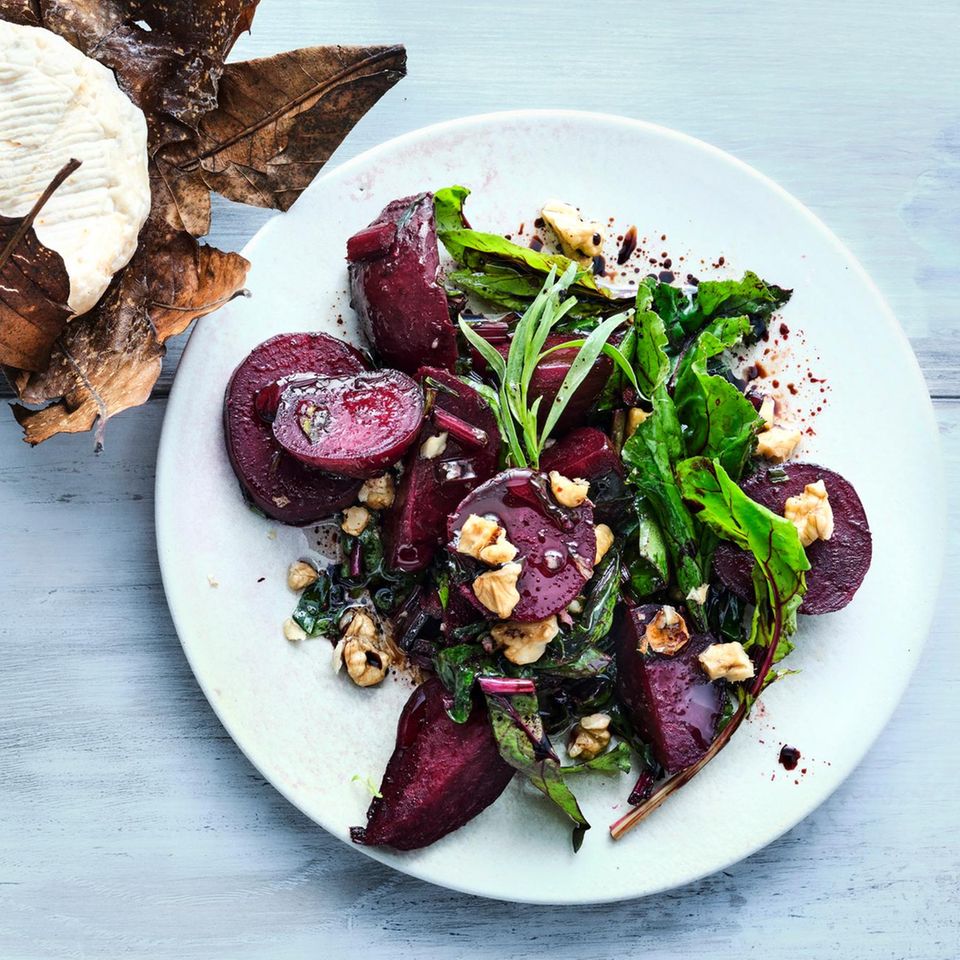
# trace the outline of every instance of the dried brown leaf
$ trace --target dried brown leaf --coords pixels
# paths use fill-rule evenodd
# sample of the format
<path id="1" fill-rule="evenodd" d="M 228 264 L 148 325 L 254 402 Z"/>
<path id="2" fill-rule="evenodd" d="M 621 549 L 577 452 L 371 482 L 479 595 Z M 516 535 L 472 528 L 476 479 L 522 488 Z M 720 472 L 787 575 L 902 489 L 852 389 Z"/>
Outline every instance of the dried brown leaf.
<path id="1" fill-rule="evenodd" d="M 30 370 L 42 370 L 49 361 L 52 346 L 71 314 L 67 304 L 70 291 L 70 280 L 62 256 L 39 241 L 33 228 L 35 218 L 56 190 L 81 164 L 72 159 L 56 176 L 24 217 L 11 218 L 0 216 L 0 363 Z"/>
<path id="2" fill-rule="evenodd" d="M 234 201 L 287 210 L 354 126 L 378 99 L 406 74 L 406 55 L 403 46 L 360 47 L 327 46 L 301 49 L 261 59 L 227 65 L 220 81 L 219 106 L 200 120 L 196 143 L 180 144 L 171 154 L 183 176 L 199 169 L 208 186 Z"/>

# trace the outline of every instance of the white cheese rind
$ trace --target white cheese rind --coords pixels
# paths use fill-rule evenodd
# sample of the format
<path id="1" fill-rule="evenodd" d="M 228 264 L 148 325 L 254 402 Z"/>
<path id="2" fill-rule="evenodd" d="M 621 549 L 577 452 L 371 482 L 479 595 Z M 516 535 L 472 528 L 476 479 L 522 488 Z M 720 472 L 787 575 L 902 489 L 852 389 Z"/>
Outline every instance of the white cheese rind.
<path id="1" fill-rule="evenodd" d="M 69 307 L 76 316 L 94 307 L 115 273 L 129 262 L 150 208 L 146 122 L 142 111 L 120 90 L 112 72 L 48 30 L 0 22 L 0 214 L 9 217 L 24 216 L 60 169 L 73 157 L 83 162 L 80 168 L 67 179 L 46 204 L 33 224 L 39 241 L 62 256 L 70 279 Z"/>

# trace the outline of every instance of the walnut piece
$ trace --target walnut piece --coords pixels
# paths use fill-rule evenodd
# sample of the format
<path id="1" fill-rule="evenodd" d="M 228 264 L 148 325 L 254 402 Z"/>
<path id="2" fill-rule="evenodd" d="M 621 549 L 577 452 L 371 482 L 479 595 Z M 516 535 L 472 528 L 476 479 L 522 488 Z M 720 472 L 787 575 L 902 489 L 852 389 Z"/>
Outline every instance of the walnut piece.
<path id="1" fill-rule="evenodd" d="M 497 566 L 514 560 L 518 553 L 518 548 L 506 539 L 506 531 L 501 528 L 495 542 L 481 549 L 479 555 L 481 561 L 492 566 Z"/>
<path id="2" fill-rule="evenodd" d="M 359 506 L 352 506 L 344 510 L 341 527 L 344 532 L 351 536 L 359 536 L 365 529 L 371 518 L 371 514 L 365 507 Z"/>
<path id="3" fill-rule="evenodd" d="M 640 643 L 640 652 L 645 654 L 649 650 L 662 654 L 672 656 L 684 647 L 689 640 L 689 631 L 683 618 L 673 606 L 664 604 L 648 624 Z"/>
<path id="4" fill-rule="evenodd" d="M 554 470 L 549 473 L 550 486 L 555 499 L 563 506 L 570 508 L 579 507 L 587 498 L 589 491 L 589 482 L 580 478 L 571 480 Z"/>
<path id="5" fill-rule="evenodd" d="M 751 679 L 754 675 L 754 666 L 740 642 L 710 644 L 698 657 L 700 663 L 711 680 L 715 680 L 723 678 L 733 682 Z"/>
<path id="6" fill-rule="evenodd" d="M 526 665 L 538 661 L 543 655 L 548 644 L 559 632 L 558 618 L 554 615 L 543 620 L 532 622 L 522 622 L 510 621 L 494 625 L 491 629 L 491 635 L 498 646 L 503 647 L 505 659 L 517 665 Z"/>
<path id="7" fill-rule="evenodd" d="M 287 584 L 290 589 L 296 591 L 302 591 L 317 581 L 319 576 L 316 570 L 310 564 L 303 561 L 296 561 L 289 566 L 287 576 Z"/>
<path id="8" fill-rule="evenodd" d="M 632 437 L 641 424 L 650 416 L 650 413 L 638 407 L 631 407 L 627 413 L 626 428 L 625 433 L 627 438 Z"/>
<path id="9" fill-rule="evenodd" d="M 784 509 L 784 517 L 791 521 L 797 529 L 803 546 L 807 547 L 817 540 L 828 540 L 832 537 L 834 526 L 833 514 L 825 484 L 822 479 L 812 484 L 806 484 L 802 494 L 787 499 Z"/>
<path id="10" fill-rule="evenodd" d="M 358 498 L 361 504 L 372 510 L 380 510 L 387 509 L 393 505 L 395 497 L 395 487 L 394 480 L 391 474 L 387 473 L 381 476 L 366 480 L 359 491 Z"/>
<path id="11" fill-rule="evenodd" d="M 600 563 L 614 542 L 614 533 L 608 525 L 602 523 L 596 525 L 595 529 L 596 541 L 596 554 L 594 564 L 595 568 Z"/>
<path id="12" fill-rule="evenodd" d="M 382 681 L 386 675 L 392 660 L 391 654 L 380 629 L 370 614 L 363 610 L 355 609 L 342 634 L 342 659 L 348 674 L 357 685 L 363 687 L 374 685 Z"/>
<path id="13" fill-rule="evenodd" d="M 781 426 L 773 426 L 760 433 L 757 438 L 757 453 L 761 456 L 776 463 L 786 460 L 794 451 L 800 442 L 802 435 L 799 430 L 786 428 Z"/>
<path id="14" fill-rule="evenodd" d="M 770 396 L 764 396 L 759 409 L 758 415 L 765 425 L 766 430 L 774 427 L 775 423 L 775 418 L 776 404 L 774 398 Z"/>
<path id="15" fill-rule="evenodd" d="M 706 603 L 709 591 L 709 583 L 704 583 L 697 587 L 691 589 L 687 594 L 686 599 L 692 602 L 702 605 Z"/>
<path id="16" fill-rule="evenodd" d="M 482 551 L 496 543 L 500 537 L 505 532 L 498 522 L 492 519 L 475 514 L 470 514 L 460 529 L 456 547 L 457 552 L 479 559 Z"/>
<path id="17" fill-rule="evenodd" d="M 420 456 L 425 459 L 434 459 L 442 455 L 446 448 L 448 436 L 447 432 L 443 432 L 439 434 L 428 438 L 421 444 L 420 451 Z"/>
<path id="18" fill-rule="evenodd" d="M 291 618 L 287 618 L 283 624 L 283 632 L 285 639 L 292 642 L 296 642 L 304 640 L 308 637 L 305 630 Z"/>
<path id="19" fill-rule="evenodd" d="M 611 737 L 609 729 L 611 718 L 606 713 L 597 713 L 581 718 L 571 730 L 567 746 L 567 752 L 571 759 L 578 759 L 585 762 L 593 759 L 602 753 L 610 743 Z"/>
<path id="20" fill-rule="evenodd" d="M 583 218 L 577 208 L 558 200 L 550 200 L 542 207 L 541 216 L 553 230 L 557 237 L 566 256 L 573 258 L 592 258 L 602 253 L 603 243 L 605 236 L 605 227 L 598 221 L 589 221 Z"/>
<path id="21" fill-rule="evenodd" d="M 500 567 L 482 574 L 473 581 L 472 588 L 475 595 L 481 604 L 501 619 L 507 620 L 519 602 L 520 596 L 516 585 L 522 570 L 521 564 L 517 562 L 510 562 Z"/>

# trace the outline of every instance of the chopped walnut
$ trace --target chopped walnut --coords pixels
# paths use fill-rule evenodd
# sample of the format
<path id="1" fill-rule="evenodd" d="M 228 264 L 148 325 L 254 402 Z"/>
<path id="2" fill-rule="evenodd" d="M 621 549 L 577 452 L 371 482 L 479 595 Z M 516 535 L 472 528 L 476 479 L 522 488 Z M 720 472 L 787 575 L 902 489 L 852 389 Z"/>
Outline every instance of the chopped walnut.
<path id="1" fill-rule="evenodd" d="M 777 463 L 784 461 L 792 454 L 800 442 L 802 435 L 799 430 L 786 428 L 781 426 L 773 426 L 760 433 L 757 438 L 757 452 L 760 456 Z"/>
<path id="2" fill-rule="evenodd" d="M 382 681 L 386 675 L 392 660 L 391 654 L 380 629 L 370 614 L 363 610 L 355 609 L 352 614 L 341 637 L 343 642 L 342 659 L 349 675 L 356 684 L 363 687 L 374 685 Z"/>
<path id="3" fill-rule="evenodd" d="M 425 440 L 421 445 L 420 452 L 421 457 L 425 459 L 434 459 L 442 455 L 446 448 L 448 436 L 446 431 Z"/>
<path id="4" fill-rule="evenodd" d="M 558 503 L 569 508 L 579 507 L 587 498 L 589 491 L 589 482 L 579 478 L 571 480 L 554 470 L 549 473 L 550 484 L 552 492 Z"/>
<path id="5" fill-rule="evenodd" d="M 290 565 L 288 569 L 287 580 L 288 587 L 292 590 L 297 591 L 302 591 L 317 581 L 319 575 L 313 566 L 303 561 L 296 561 Z"/>
<path id="6" fill-rule="evenodd" d="M 283 624 L 283 632 L 285 639 L 292 642 L 296 642 L 304 640 L 308 637 L 305 630 L 291 618 L 287 618 Z"/>
<path id="7" fill-rule="evenodd" d="M 711 680 L 724 679 L 736 682 L 751 679 L 754 675 L 754 667 L 752 662 L 740 642 L 710 644 L 699 656 L 698 660 Z"/>
<path id="8" fill-rule="evenodd" d="M 585 762 L 593 759 L 602 753 L 610 743 L 611 737 L 609 729 L 611 718 L 606 713 L 597 713 L 581 718 L 571 731 L 567 746 L 567 752 L 571 759 L 578 759 Z"/>
<path id="9" fill-rule="evenodd" d="M 803 546 L 807 547 L 817 540 L 828 540 L 832 537 L 834 526 L 833 514 L 825 484 L 822 479 L 812 484 L 807 484 L 802 494 L 787 499 L 784 509 L 784 517 L 791 521 L 797 529 Z"/>
<path id="10" fill-rule="evenodd" d="M 508 619 L 519 601 L 520 596 L 516 586 L 522 570 L 521 564 L 517 562 L 510 562 L 500 567 L 482 574 L 473 581 L 472 588 L 475 595 L 481 604 L 501 619 Z"/>
<path id="11" fill-rule="evenodd" d="M 595 526 L 596 544 L 596 554 L 594 564 L 595 568 L 598 565 L 614 543 L 614 533 L 608 525 L 602 523 Z"/>
<path id="12" fill-rule="evenodd" d="M 558 200 L 550 200 L 542 207 L 541 216 L 553 230 L 557 237 L 566 256 L 573 258 L 592 258 L 602 253 L 605 228 L 599 221 L 586 221 L 575 207 Z"/>
<path id="13" fill-rule="evenodd" d="M 365 507 L 359 506 L 352 506 L 343 511 L 344 518 L 341 524 L 341 529 L 350 536 L 359 536 L 366 528 L 371 518 L 371 514 Z"/>
<path id="14" fill-rule="evenodd" d="M 480 559 L 483 550 L 495 544 L 505 532 L 498 522 L 492 519 L 475 514 L 470 514 L 460 529 L 456 545 L 457 552 Z"/>
<path id="15" fill-rule="evenodd" d="M 495 542 L 480 549 L 479 559 L 488 565 L 497 566 L 514 560 L 518 553 L 518 548 L 506 539 L 506 531 L 501 528 Z"/>
<path id="16" fill-rule="evenodd" d="M 684 647 L 689 639 L 689 631 L 683 618 L 673 606 L 664 604 L 648 624 L 640 643 L 640 652 L 645 653 L 651 649 L 658 653 L 672 656 Z"/>
<path id="17" fill-rule="evenodd" d="M 650 413 L 638 407 L 631 407 L 627 413 L 626 428 L 625 432 L 627 438 L 632 437 L 641 424 L 650 416 Z"/>
<path id="18" fill-rule="evenodd" d="M 491 635 L 498 646 L 503 647 L 505 659 L 517 665 L 526 665 L 538 661 L 543 655 L 548 644 L 559 632 L 558 618 L 554 615 L 543 620 L 532 622 L 522 622 L 510 621 L 494 625 L 491 629 Z"/>
<path id="19" fill-rule="evenodd" d="M 691 589 L 685 598 L 688 600 L 702 605 L 706 603 L 709 591 L 709 583 L 704 583 L 697 587 Z"/>
<path id="20" fill-rule="evenodd" d="M 380 510 L 387 509 L 393 505 L 395 497 L 395 489 L 394 480 L 391 474 L 387 473 L 381 476 L 366 480 L 359 491 L 358 498 L 360 503 L 372 510 Z"/>

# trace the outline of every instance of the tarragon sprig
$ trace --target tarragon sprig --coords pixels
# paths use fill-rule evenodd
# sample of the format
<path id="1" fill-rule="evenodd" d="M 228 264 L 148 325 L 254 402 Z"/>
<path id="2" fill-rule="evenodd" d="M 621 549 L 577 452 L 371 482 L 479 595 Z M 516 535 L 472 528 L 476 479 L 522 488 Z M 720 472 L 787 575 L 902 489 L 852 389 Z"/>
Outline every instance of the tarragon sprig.
<path id="1" fill-rule="evenodd" d="M 468 342 L 473 345 L 488 364 L 498 384 L 497 388 L 468 381 L 487 400 L 495 415 L 513 466 L 538 468 L 540 457 L 551 434 L 565 408 L 602 353 L 609 355 L 636 388 L 636 381 L 632 367 L 619 350 L 608 342 L 614 331 L 628 319 L 628 313 L 621 313 L 600 321 L 587 337 L 544 349 L 549 333 L 578 302 L 571 296 L 561 301 L 561 295 L 577 280 L 577 266 L 572 262 L 558 280 L 552 267 L 540 292 L 517 323 L 506 359 L 464 320 L 460 319 L 460 328 Z M 538 364 L 557 349 L 579 347 L 541 428 L 538 418 L 542 397 L 530 398 L 530 386 Z"/>

